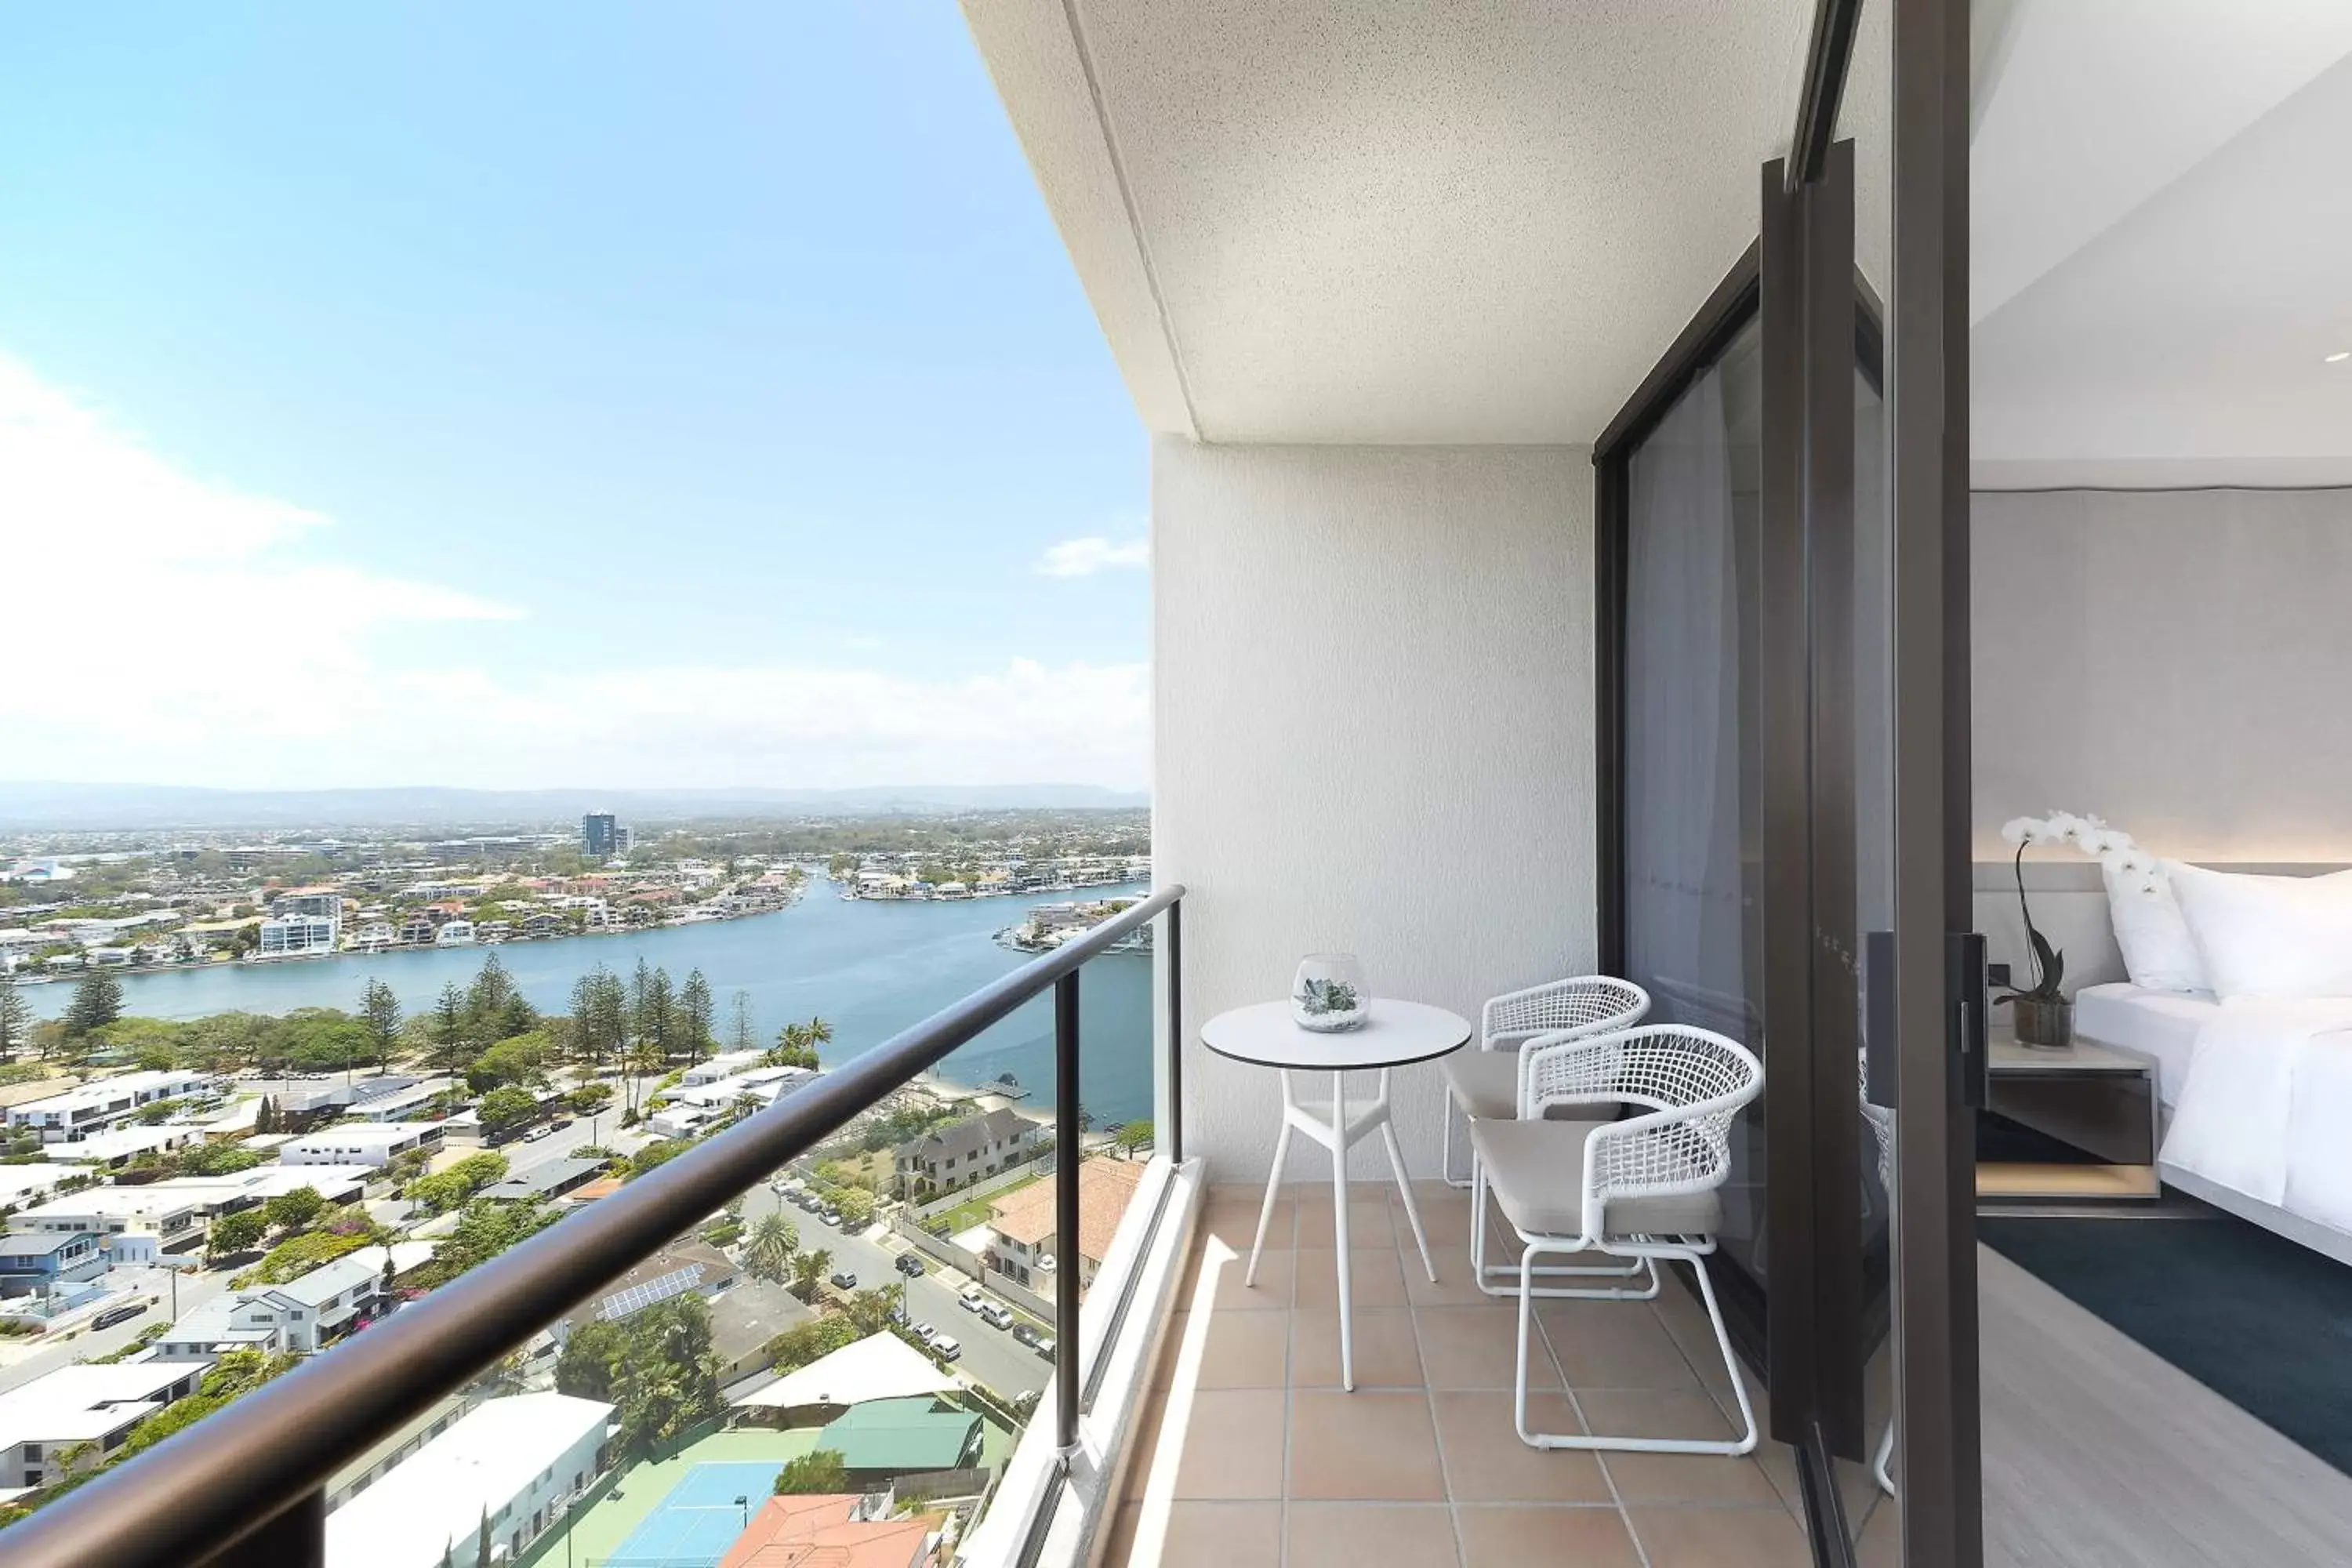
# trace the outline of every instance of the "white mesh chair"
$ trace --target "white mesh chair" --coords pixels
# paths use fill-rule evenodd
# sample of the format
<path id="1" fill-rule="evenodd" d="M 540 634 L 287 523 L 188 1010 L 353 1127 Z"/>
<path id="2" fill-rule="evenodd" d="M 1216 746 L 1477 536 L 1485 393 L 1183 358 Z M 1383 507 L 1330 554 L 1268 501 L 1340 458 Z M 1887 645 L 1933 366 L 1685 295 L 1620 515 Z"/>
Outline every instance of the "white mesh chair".
<path id="1" fill-rule="evenodd" d="M 1729 1172 L 1729 1129 L 1738 1112 L 1759 1093 L 1763 1079 L 1761 1063 L 1741 1045 L 1714 1033 L 1680 1026 L 1642 1027 L 1597 1037 L 1540 1037 L 1523 1047 L 1518 1115 L 1508 1121 L 1474 1121 L 1470 1131 L 1481 1174 L 1521 1241 L 1515 1413 L 1520 1438 L 1535 1447 L 1744 1455 L 1759 1438 L 1754 1414 L 1706 1267 L 1721 1217 L 1719 1190 Z M 1636 1260 L 1654 1269 L 1657 1259 L 1685 1259 L 1693 1268 L 1738 1405 L 1744 1431 L 1734 1440 L 1708 1440 L 1532 1432 L 1528 1425 L 1528 1355 L 1538 1257 L 1585 1252 Z M 1544 1114 L 1556 1107 L 1647 1108 L 1623 1121 L 1552 1120 Z M 1625 1293 L 1604 1289 L 1543 1293 L 1616 1300 Z M 1474 1232 L 1486 1224 L 1483 1202 L 1474 1220 Z"/>
<path id="2" fill-rule="evenodd" d="M 1858 1075 L 1862 1113 L 1874 1138 L 1880 1183 L 1891 1209 L 1896 1190 L 1893 1166 L 1894 1110 L 1873 1102 L 1869 1097 L 1867 1053 L 1862 1053 Z M 1895 1434 L 1892 1415 L 1873 1459 L 1872 1473 L 1878 1486 L 1891 1498 L 1897 1493 L 1890 1469 Z"/>
<path id="3" fill-rule="evenodd" d="M 1494 997 L 1483 1006 L 1477 1050 L 1454 1052 L 1442 1060 L 1451 1102 L 1443 1121 L 1441 1173 L 1448 1184 L 1459 1188 L 1474 1185 L 1475 1175 L 1456 1180 L 1451 1173 L 1451 1131 L 1456 1110 L 1465 1118 L 1504 1120 L 1516 1115 L 1518 1047 L 1536 1036 L 1565 1031 L 1579 1034 L 1612 1032 L 1636 1026 L 1647 1014 L 1652 1001 L 1643 987 L 1628 981 L 1600 974 L 1551 982 Z"/>

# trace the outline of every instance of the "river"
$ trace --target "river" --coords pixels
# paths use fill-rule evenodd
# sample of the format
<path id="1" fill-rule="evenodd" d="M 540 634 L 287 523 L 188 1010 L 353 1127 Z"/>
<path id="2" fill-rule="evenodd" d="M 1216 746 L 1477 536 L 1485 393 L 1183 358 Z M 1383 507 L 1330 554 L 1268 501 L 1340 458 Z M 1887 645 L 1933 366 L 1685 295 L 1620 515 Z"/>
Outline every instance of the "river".
<path id="1" fill-rule="evenodd" d="M 383 978 L 411 1015 L 427 1008 L 446 981 L 467 982 L 494 950 L 530 1001 L 545 1011 L 566 1011 L 572 981 L 600 963 L 626 978 L 639 958 L 667 968 L 674 984 L 698 966 L 714 992 L 714 1031 L 726 1041 L 738 990 L 748 994 L 760 1044 L 770 1044 L 783 1023 L 823 1016 L 835 1030 L 822 1062 L 837 1067 L 1028 960 L 996 944 L 992 933 L 1022 921 L 1034 900 L 1018 898 L 940 902 L 843 900 L 820 879 L 795 905 L 773 913 L 617 935 L 257 963 L 225 963 L 121 977 L 126 1013 L 177 1020 L 236 1010 L 277 1015 L 310 1005 L 356 1009 L 366 980 Z M 1097 957 L 1081 971 L 1082 1102 L 1099 1126 L 1152 1115 L 1151 962 L 1147 954 L 1118 953 Z M 1051 994 L 1036 998 L 945 1059 L 940 1070 L 954 1081 L 982 1085 L 1009 1071 L 1030 1091 L 1025 1107 L 1054 1105 Z M 19 988 L 38 1016 L 62 1013 L 73 986 L 62 981 Z M 1091 888 L 1059 898 L 1138 896 L 1147 889 Z"/>

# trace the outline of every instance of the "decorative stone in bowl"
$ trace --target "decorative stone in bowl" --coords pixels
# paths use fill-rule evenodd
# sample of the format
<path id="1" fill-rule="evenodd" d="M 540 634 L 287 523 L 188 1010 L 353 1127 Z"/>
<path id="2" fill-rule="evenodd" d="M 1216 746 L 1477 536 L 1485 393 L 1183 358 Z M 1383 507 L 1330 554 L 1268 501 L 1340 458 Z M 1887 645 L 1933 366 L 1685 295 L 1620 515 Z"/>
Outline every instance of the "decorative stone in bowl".
<path id="1" fill-rule="evenodd" d="M 1354 1029 L 1365 1021 L 1370 1000 L 1361 964 L 1355 955 L 1344 953 L 1318 953 L 1306 956 L 1297 966 L 1291 994 L 1291 1009 L 1295 1023 L 1309 1031 L 1332 1033 Z"/>

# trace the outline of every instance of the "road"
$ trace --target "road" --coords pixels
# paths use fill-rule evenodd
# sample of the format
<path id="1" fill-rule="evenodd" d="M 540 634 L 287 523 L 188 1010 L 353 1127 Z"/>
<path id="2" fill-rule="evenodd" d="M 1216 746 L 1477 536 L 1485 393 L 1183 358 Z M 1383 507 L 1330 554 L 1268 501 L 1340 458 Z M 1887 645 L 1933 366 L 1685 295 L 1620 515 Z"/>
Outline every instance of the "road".
<path id="1" fill-rule="evenodd" d="M 104 1355 L 122 1347 L 154 1322 L 173 1321 L 173 1286 L 170 1271 L 155 1268 L 123 1268 L 116 1271 L 115 1284 L 158 1297 L 158 1303 L 131 1321 L 36 1350 L 0 1367 L 0 1392 L 16 1388 L 62 1366 Z M 183 1316 L 226 1289 L 233 1270 L 181 1270 L 177 1284 L 177 1311 Z"/>
<path id="2" fill-rule="evenodd" d="M 964 1350 L 956 1368 L 1008 1399 L 1043 1389 L 1051 1373 L 1050 1363 L 1003 1330 L 993 1329 L 956 1303 L 961 1285 L 950 1286 L 934 1260 L 925 1258 L 926 1274 L 908 1280 L 896 1271 L 896 1252 L 877 1243 L 887 1231 L 877 1226 L 866 1236 L 849 1236 L 782 1202 L 763 1184 L 745 1195 L 744 1213 L 747 1227 L 767 1214 L 780 1210 L 798 1226 L 803 1250 L 825 1249 L 833 1255 L 833 1268 L 846 1268 L 856 1275 L 860 1288 L 904 1283 L 908 1316 L 957 1339 Z"/>

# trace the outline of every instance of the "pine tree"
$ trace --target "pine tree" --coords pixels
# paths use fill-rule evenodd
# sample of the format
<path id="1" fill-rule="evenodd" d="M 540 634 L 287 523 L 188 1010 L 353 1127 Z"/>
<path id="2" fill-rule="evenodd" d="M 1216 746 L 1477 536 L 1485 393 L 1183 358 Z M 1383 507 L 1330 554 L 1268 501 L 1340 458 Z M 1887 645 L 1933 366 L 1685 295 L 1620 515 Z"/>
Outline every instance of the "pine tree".
<path id="1" fill-rule="evenodd" d="M 492 1551 L 489 1521 L 486 1507 L 482 1514 L 478 1531 L 476 1559 L 476 1568 L 491 1568 L 492 1559 Z"/>
<path id="2" fill-rule="evenodd" d="M 30 1007 L 17 991 L 12 978 L 0 973 L 0 1061 L 10 1060 L 28 1044 L 32 1022 Z"/>
<path id="3" fill-rule="evenodd" d="M 78 984 L 64 1016 L 65 1033 L 68 1039 L 79 1039 L 118 1020 L 122 1015 L 122 994 L 120 980 L 108 971 L 99 970 L 87 973 Z"/>
<path id="4" fill-rule="evenodd" d="M 747 990 L 738 989 L 733 993 L 731 1005 L 732 1017 L 730 1040 L 730 1050 L 737 1052 L 748 1051 L 757 1048 L 750 996 Z"/>
<path id="5" fill-rule="evenodd" d="M 688 1063 L 698 1062 L 712 1045 L 713 997 L 708 980 L 698 967 L 689 972 L 679 994 L 679 1033 Z"/>
<path id="6" fill-rule="evenodd" d="M 361 1018 L 366 1027 L 380 1072 L 388 1071 L 390 1056 L 401 1026 L 402 1011 L 396 996 L 387 984 L 371 976 L 363 987 L 361 1007 Z"/>

